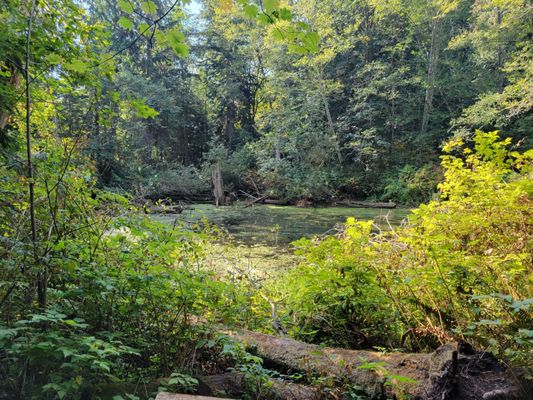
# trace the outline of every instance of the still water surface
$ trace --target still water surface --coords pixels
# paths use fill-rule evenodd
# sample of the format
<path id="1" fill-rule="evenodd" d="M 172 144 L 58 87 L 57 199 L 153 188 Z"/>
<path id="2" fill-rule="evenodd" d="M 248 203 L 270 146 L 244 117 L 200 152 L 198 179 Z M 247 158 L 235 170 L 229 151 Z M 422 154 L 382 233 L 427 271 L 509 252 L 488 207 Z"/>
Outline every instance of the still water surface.
<path id="1" fill-rule="evenodd" d="M 156 215 L 156 219 L 167 222 L 173 221 L 177 218 L 182 221 L 193 223 L 203 218 L 225 230 L 239 243 L 247 245 L 287 246 L 291 242 L 300 238 L 324 234 L 331 231 L 339 224 L 345 222 L 347 218 L 352 217 L 361 220 L 373 219 L 381 229 L 389 229 L 389 225 L 398 226 L 406 217 L 409 213 L 409 209 L 393 209 L 347 208 L 343 207 L 301 208 L 286 206 L 254 205 L 246 208 L 242 205 L 216 207 L 210 204 L 196 204 L 190 206 L 179 215 Z"/>

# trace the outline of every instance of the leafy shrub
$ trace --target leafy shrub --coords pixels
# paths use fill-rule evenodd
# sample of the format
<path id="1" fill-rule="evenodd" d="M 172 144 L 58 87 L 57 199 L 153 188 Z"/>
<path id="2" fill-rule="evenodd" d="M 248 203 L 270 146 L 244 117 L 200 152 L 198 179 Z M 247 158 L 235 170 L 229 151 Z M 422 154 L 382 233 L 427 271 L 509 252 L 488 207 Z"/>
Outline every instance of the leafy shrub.
<path id="1" fill-rule="evenodd" d="M 383 195 L 381 196 L 383 200 L 392 200 L 404 205 L 417 205 L 424 202 L 429 201 L 437 189 L 437 184 L 440 177 L 439 171 L 431 165 L 426 165 L 418 169 L 410 165 L 406 165 L 399 171 L 398 176 L 387 180 Z"/>
<path id="2" fill-rule="evenodd" d="M 174 193 L 186 196 L 205 193 L 210 191 L 211 187 L 210 180 L 197 169 L 193 166 L 176 165 L 175 167 L 155 170 L 150 170 L 141 181 L 142 191 L 148 194 L 154 194 L 158 195 L 163 194 Z"/>
<path id="3" fill-rule="evenodd" d="M 377 345 L 386 345 L 383 339 L 393 335 L 397 328 L 393 310 L 385 293 L 379 285 L 378 278 L 374 273 L 371 265 L 372 261 L 366 254 L 370 241 L 372 222 L 359 222 L 350 217 L 342 234 L 319 240 L 302 239 L 294 243 L 298 248 L 297 253 L 305 257 L 305 261 L 295 269 L 289 272 L 280 290 L 286 293 L 286 322 L 292 326 L 292 334 L 312 342 L 329 342 L 337 345 L 355 348 L 368 347 L 371 343 Z"/>
<path id="4" fill-rule="evenodd" d="M 31 370 L 35 373 L 30 377 L 36 385 L 42 385 L 42 394 L 56 395 L 60 399 L 79 393 L 89 383 L 118 379 L 116 373 L 124 356 L 137 354 L 134 349 L 123 345 L 120 340 L 108 332 L 99 332 L 96 337 L 86 331 L 89 327 L 82 318 L 69 319 L 65 314 L 50 309 L 43 313 L 30 315 L 30 319 L 17 321 L 12 328 L 0 328 L 0 344 L 3 350 L 4 364 L 0 372 L 5 375 L 4 385 L 12 388 L 10 392 L 15 393 L 19 383 L 15 377 L 19 377 Z"/>
<path id="5" fill-rule="evenodd" d="M 531 330 L 533 295 L 533 278 L 530 223 L 532 215 L 532 150 L 522 153 L 508 151 L 509 139 L 500 141 L 496 132 L 487 133 L 477 132 L 470 147 L 461 139 L 453 139 L 445 147 L 446 155 L 442 156 L 445 180 L 439 186 L 441 198 L 421 206 L 413 212 L 408 225 L 392 232 L 371 233 L 370 224 L 348 220 L 342 235 L 303 243 L 306 254 L 305 262 L 288 276 L 288 285 L 283 288 L 286 298 L 285 319 L 295 323 L 294 333 L 318 341 L 342 341 L 363 332 L 372 338 L 371 343 L 386 343 L 418 349 L 432 347 L 455 338 L 465 338 L 510 360 L 525 364 L 531 361 L 533 334 Z"/>
<path id="6" fill-rule="evenodd" d="M 124 197 L 97 190 L 92 175 L 93 167 L 88 161 L 71 150 L 75 144 L 66 139 L 59 146 L 56 140 L 36 140 L 36 146 L 45 156 L 35 161 L 38 173 L 35 183 L 36 242 L 29 240 L 30 228 L 27 197 L 24 180 L 15 169 L 0 166 L 0 188 L 3 206 L 0 210 L 0 304 L 1 314 L 0 389 L 23 397 L 31 391 L 40 398 L 79 398 L 81 386 L 97 382 L 148 379 L 176 373 L 194 351 L 197 340 L 205 336 L 210 327 L 191 324 L 194 315 L 209 320 L 223 317 L 229 303 L 227 286 L 203 267 L 204 245 L 210 234 L 158 223 L 136 212 Z"/>

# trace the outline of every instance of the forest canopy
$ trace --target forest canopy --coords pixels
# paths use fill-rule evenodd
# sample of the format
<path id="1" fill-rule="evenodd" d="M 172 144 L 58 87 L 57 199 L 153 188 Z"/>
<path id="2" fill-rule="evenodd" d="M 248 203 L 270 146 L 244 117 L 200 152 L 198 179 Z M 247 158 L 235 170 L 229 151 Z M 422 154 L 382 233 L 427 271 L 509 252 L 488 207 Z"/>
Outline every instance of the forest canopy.
<path id="1" fill-rule="evenodd" d="M 45 125 L 53 113 L 57 132 L 72 137 L 82 128 L 86 142 L 82 150 L 95 161 L 99 187 L 137 196 L 207 196 L 210 192 L 212 165 L 221 164 L 225 194 L 235 197 L 242 191 L 292 201 L 304 198 L 328 202 L 342 197 L 390 200 L 411 205 L 429 199 L 441 177 L 438 157 L 443 140 L 456 133 L 465 135 L 475 129 L 498 130 L 524 148 L 531 147 L 531 4 L 521 0 L 489 1 L 346 1 L 259 2 L 208 0 L 191 4 L 176 2 L 89 1 L 80 6 L 69 1 L 35 4 L 30 46 L 33 90 L 42 105 L 35 104 L 35 119 Z M 26 22 L 32 3 L 7 2 L 2 7 L 2 78 L 0 82 L 1 141 L 3 149 L 21 146 L 21 136 L 15 133 L 21 126 Z M 44 136 L 50 126 L 35 126 Z"/>

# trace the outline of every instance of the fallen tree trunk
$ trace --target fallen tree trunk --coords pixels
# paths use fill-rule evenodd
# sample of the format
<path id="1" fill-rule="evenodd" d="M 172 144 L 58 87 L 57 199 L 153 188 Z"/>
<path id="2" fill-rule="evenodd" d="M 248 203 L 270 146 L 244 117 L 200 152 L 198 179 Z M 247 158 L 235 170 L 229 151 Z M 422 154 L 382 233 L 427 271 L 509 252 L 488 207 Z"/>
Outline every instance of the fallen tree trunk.
<path id="1" fill-rule="evenodd" d="M 387 353 L 331 348 L 325 348 L 284 337 L 278 337 L 247 331 L 228 333 L 235 339 L 243 343 L 267 362 L 289 371 L 300 371 L 312 376 L 325 376 L 334 377 L 339 381 L 349 382 L 362 388 L 371 396 L 389 395 L 408 395 L 425 400 L 462 400 L 531 399 L 533 395 L 533 387 L 518 383 L 506 369 L 489 353 L 477 352 L 470 354 L 459 353 L 456 345 L 448 344 L 431 353 Z"/>
<path id="2" fill-rule="evenodd" d="M 262 202 L 265 204 L 270 205 L 287 206 L 291 204 L 290 203 L 289 201 L 273 199 L 266 199 Z"/>
<path id="3" fill-rule="evenodd" d="M 396 203 L 390 202 L 378 202 L 356 201 L 351 201 L 346 200 L 337 202 L 337 205 L 345 207 L 360 208 L 376 208 L 393 209 L 397 207 Z"/>
<path id="4" fill-rule="evenodd" d="M 255 204 L 263 201 L 267 196 L 261 196 L 263 197 L 256 198 L 253 200 L 246 202 L 244 208 L 246 208 L 250 207 Z"/>
<path id="5" fill-rule="evenodd" d="M 148 209 L 150 213 L 165 214 L 181 214 L 185 208 L 183 206 L 179 205 L 172 205 L 168 206 L 165 205 L 161 206 L 157 206 L 149 207 Z"/>
<path id="6" fill-rule="evenodd" d="M 230 396 L 240 398 L 252 388 L 247 387 L 247 383 L 244 374 L 237 372 L 230 372 L 225 374 L 197 377 L 199 383 L 198 390 L 198 394 L 202 395 L 220 397 Z M 321 399 L 319 390 L 315 388 L 295 383 L 288 382 L 278 379 L 269 378 L 267 382 L 262 382 L 262 387 L 253 388 L 259 398 L 274 398 L 280 400 L 317 400 Z M 248 385 L 253 384 L 253 382 L 248 381 Z"/>

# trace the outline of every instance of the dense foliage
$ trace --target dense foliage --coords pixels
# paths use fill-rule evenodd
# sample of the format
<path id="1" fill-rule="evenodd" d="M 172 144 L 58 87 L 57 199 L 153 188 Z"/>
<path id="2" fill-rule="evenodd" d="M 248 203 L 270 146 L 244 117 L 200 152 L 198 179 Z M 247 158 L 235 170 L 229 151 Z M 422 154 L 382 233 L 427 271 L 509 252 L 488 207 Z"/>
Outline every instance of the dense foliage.
<path id="1" fill-rule="evenodd" d="M 182 197 L 209 193 L 213 160 L 222 164 L 226 194 L 240 194 L 239 190 L 289 200 L 307 198 L 326 201 L 344 196 L 362 198 L 374 197 L 414 205 L 430 199 L 440 179 L 438 156 L 442 142 L 452 130 L 497 129 L 530 148 L 531 102 L 531 5 L 522 0 L 489 1 L 459 0 L 416 2 L 360 0 L 349 2 L 336 0 L 271 2 L 285 8 L 276 24 L 264 23 L 256 14 L 258 8 L 242 8 L 238 2 L 210 0 L 194 3 L 201 10 L 192 15 L 180 11 L 157 29 L 179 29 L 182 33 L 180 45 L 188 45 L 189 58 L 178 58 L 171 48 L 142 38 L 122 53 L 117 80 L 104 86 L 102 95 L 114 93 L 122 99 L 139 98 L 155 110 L 148 120 L 128 119 L 111 103 L 96 111 L 95 122 L 108 113 L 114 115 L 106 126 L 94 127 L 99 133 L 90 152 L 97 160 L 100 185 L 145 194 L 161 195 L 172 193 Z M 147 21 L 141 16 L 96 0 L 92 18 L 111 23 L 111 49 L 118 49 Z M 314 51 L 303 51 L 291 42 L 291 16 L 307 23 L 317 36 L 310 35 L 305 42 Z M 158 15 L 167 7 L 164 1 L 158 8 Z M 120 22 L 129 17 L 135 27 Z"/>
<path id="2" fill-rule="evenodd" d="M 327 341 L 346 346 L 365 347 L 370 343 L 388 347 L 404 347 L 412 349 L 427 349 L 454 339 L 466 339 L 518 363 L 530 363 L 533 337 L 531 328 L 533 299 L 532 239 L 531 234 L 532 152 L 520 153 L 508 150 L 510 139 L 500 140 L 496 132 L 486 133 L 478 132 L 472 140 L 457 137 L 446 144 L 442 163 L 446 178 L 440 186 L 440 199 L 414 209 L 407 225 L 389 232 L 372 232 L 372 222 L 351 219 L 337 236 L 313 240 L 302 240 L 295 243 L 306 260 L 297 268 L 291 270 L 278 292 L 283 301 L 286 321 L 296 335 L 320 342 Z"/>
<path id="3" fill-rule="evenodd" d="M 270 374 L 242 346 L 213 332 L 220 325 L 282 331 L 309 341 L 349 347 L 429 350 L 448 340 L 464 338 L 521 366 L 531 362 L 532 335 L 531 168 L 531 4 L 524 0 L 437 0 L 425 1 L 262 0 L 146 1 L 4 0 L 0 5 L 0 398 L 55 399 L 149 397 L 166 387 L 186 392 L 196 391 L 195 373 L 214 373 L 233 368 L 250 378 L 251 390 L 259 399 Z M 219 185 L 226 195 L 287 200 L 329 201 L 345 197 L 389 200 L 418 206 L 404 227 L 377 233 L 371 222 L 350 219 L 337 235 L 297 241 L 302 264 L 269 274 L 248 273 L 216 229 L 206 221 L 184 224 L 155 222 L 142 200 L 170 195 L 180 199 L 211 198 L 211 187 Z M 222 248 L 228 267 L 215 266 L 214 253 Z M 438 186 L 440 198 L 429 202 Z M 443 162 L 437 161 L 445 140 Z"/>

